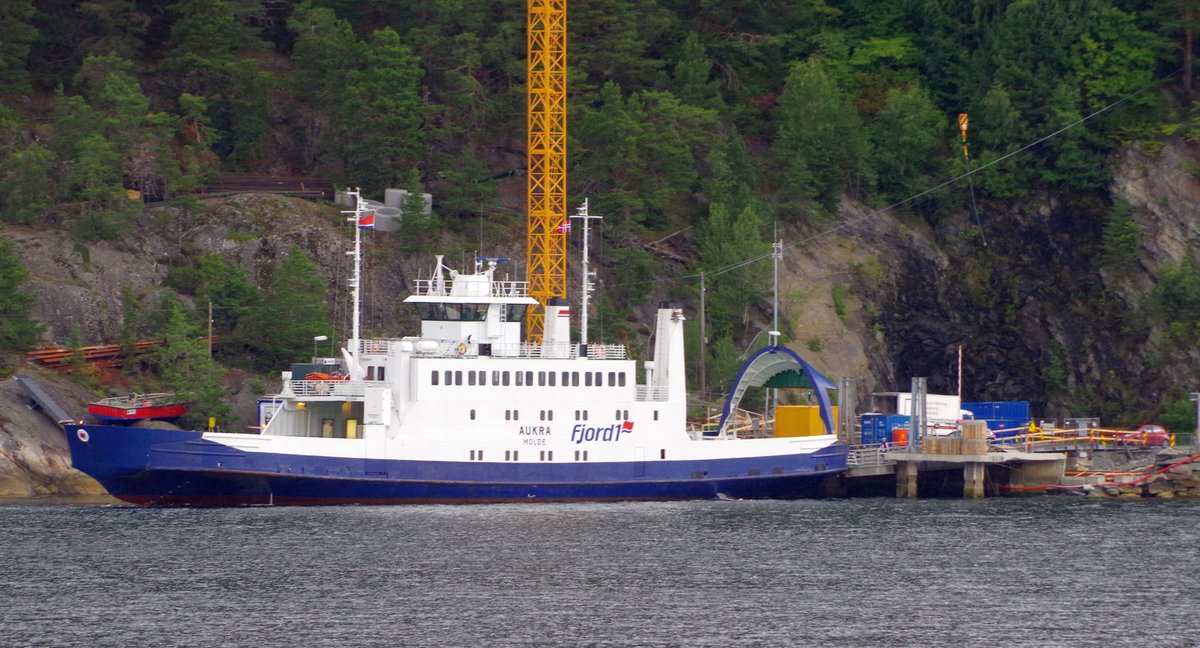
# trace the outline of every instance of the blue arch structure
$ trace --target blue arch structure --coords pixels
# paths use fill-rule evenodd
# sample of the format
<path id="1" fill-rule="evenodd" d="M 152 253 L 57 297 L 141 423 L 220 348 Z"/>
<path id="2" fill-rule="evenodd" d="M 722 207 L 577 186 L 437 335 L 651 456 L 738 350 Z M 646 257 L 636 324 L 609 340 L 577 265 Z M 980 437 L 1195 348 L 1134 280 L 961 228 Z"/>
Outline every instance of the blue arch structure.
<path id="1" fill-rule="evenodd" d="M 782 346 L 769 346 L 758 350 L 748 359 L 739 372 L 731 388 L 723 408 L 718 433 L 723 434 L 734 408 L 739 404 L 742 396 L 748 387 L 761 386 L 778 374 L 800 368 L 807 377 L 817 398 L 821 419 L 825 426 L 827 434 L 836 434 L 836 427 L 832 413 L 832 407 L 829 396 L 829 390 L 836 389 L 835 385 L 792 350 Z"/>

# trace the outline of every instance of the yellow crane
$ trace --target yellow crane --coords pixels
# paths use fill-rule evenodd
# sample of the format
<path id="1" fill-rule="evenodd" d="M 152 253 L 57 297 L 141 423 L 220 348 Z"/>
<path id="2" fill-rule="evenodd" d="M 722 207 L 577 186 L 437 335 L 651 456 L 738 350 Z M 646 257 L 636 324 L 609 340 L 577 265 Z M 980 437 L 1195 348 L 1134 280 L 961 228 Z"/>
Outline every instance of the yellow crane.
<path id="1" fill-rule="evenodd" d="M 566 0 L 527 0 L 527 272 L 530 296 L 540 302 L 526 318 L 526 339 L 531 342 L 541 342 L 544 331 L 545 306 L 552 297 L 566 297 L 566 235 L 569 229 L 566 207 L 566 105 L 567 67 Z"/>

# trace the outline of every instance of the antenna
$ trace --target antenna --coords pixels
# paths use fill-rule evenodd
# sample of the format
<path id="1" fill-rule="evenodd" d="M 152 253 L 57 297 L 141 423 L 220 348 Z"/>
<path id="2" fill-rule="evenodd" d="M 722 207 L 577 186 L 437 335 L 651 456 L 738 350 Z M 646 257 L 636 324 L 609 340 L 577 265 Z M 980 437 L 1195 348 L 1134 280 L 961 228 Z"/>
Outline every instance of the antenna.
<path id="1" fill-rule="evenodd" d="M 571 218 L 581 219 L 583 224 L 582 267 L 581 316 L 580 343 L 584 345 L 588 344 L 588 313 L 590 293 L 594 290 L 594 284 L 590 281 L 596 274 L 589 271 L 589 244 L 590 220 L 603 218 L 602 217 L 589 215 L 588 210 L 588 199 L 585 199 L 582 205 Z"/>

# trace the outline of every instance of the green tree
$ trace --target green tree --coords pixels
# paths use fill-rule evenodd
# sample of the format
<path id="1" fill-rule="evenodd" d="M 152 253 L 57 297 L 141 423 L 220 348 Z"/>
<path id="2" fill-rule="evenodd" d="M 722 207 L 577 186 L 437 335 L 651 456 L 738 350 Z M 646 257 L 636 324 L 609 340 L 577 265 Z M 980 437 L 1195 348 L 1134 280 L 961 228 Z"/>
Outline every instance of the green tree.
<path id="1" fill-rule="evenodd" d="M 394 30 L 386 28 L 373 32 L 363 51 L 364 67 L 351 73 L 347 89 L 350 109 L 344 111 L 340 125 L 345 137 L 343 156 L 347 175 L 364 188 L 379 190 L 392 186 L 417 164 L 423 146 L 421 101 L 417 90 L 422 73 L 416 58 Z"/>
<path id="2" fill-rule="evenodd" d="M 1137 261 L 1140 248 L 1140 233 L 1129 203 L 1123 200 L 1117 200 L 1107 214 L 1104 220 L 1100 261 L 1102 266 L 1119 272 L 1132 270 Z"/>
<path id="3" fill-rule="evenodd" d="M 203 339 L 204 331 L 188 315 L 184 307 L 172 293 L 164 293 L 159 307 L 167 321 L 161 331 L 163 344 L 148 354 L 148 364 L 159 376 L 165 388 L 173 392 L 190 406 L 180 423 L 189 427 L 205 426 L 209 416 L 221 420 L 230 412 L 222 382 L 225 371 L 211 358 L 207 340 Z"/>
<path id="4" fill-rule="evenodd" d="M 251 312 L 253 306 L 259 302 L 260 292 L 257 286 L 247 280 L 241 267 L 235 264 L 224 262 L 217 253 L 208 253 L 200 258 L 198 264 L 198 284 L 195 290 L 196 306 L 199 311 L 206 313 L 210 301 L 213 306 L 213 327 L 216 334 L 227 335 L 234 331 L 240 318 Z"/>
<path id="5" fill-rule="evenodd" d="M 718 109 L 722 104 L 717 82 L 711 78 L 712 74 L 713 62 L 708 56 L 704 45 L 696 32 L 689 32 L 680 46 L 673 69 L 673 91 L 682 101 L 694 105 Z"/>
<path id="6" fill-rule="evenodd" d="M 1167 324 L 1168 334 L 1173 340 L 1192 342 L 1200 331 L 1200 271 L 1194 257 L 1190 255 L 1178 264 L 1169 264 L 1161 269 L 1159 279 L 1152 290 L 1151 297 L 1153 312 L 1159 321 Z"/>
<path id="7" fill-rule="evenodd" d="M 6 107 L 0 104 L 0 220 L 13 223 L 30 224 L 37 222 L 45 211 L 55 201 L 57 186 L 49 180 L 58 161 L 53 152 L 37 142 L 29 142 L 20 131 L 16 116 Z"/>
<path id="8" fill-rule="evenodd" d="M 41 325 L 29 317 L 36 297 L 21 290 L 21 285 L 28 276 L 28 271 L 22 264 L 11 241 L 0 239 L 0 348 L 9 351 L 23 351 L 33 346 L 42 329 Z"/>
<path id="9" fill-rule="evenodd" d="M 792 64 L 775 116 L 779 126 L 778 136 L 772 152 L 782 171 L 782 189 L 785 199 L 794 200 L 817 198 L 827 204 L 834 202 L 845 192 L 858 185 L 865 176 L 869 145 L 861 119 L 850 103 L 849 98 L 828 73 L 818 58 Z"/>
<path id="10" fill-rule="evenodd" d="M 333 11 L 307 1 L 300 4 L 289 19 L 289 25 L 296 37 L 291 58 L 293 65 L 287 85 L 295 98 L 295 117 L 303 135 L 299 150 L 300 162 L 305 165 L 334 163 L 329 154 L 336 146 L 334 125 L 340 112 L 348 108 L 344 101 L 348 73 L 358 65 L 361 52 L 349 22 L 338 18 Z"/>
<path id="11" fill-rule="evenodd" d="M 1150 92 L 1136 92 L 1150 86 L 1153 81 L 1156 52 L 1167 49 L 1166 43 L 1155 34 L 1138 28 L 1135 16 L 1114 7 L 1103 7 L 1095 10 L 1090 27 L 1072 47 L 1068 62 L 1073 71 L 1074 80 L 1081 87 L 1083 107 L 1089 112 L 1094 112 L 1114 101 L 1129 96 L 1128 103 L 1135 105 L 1149 105 L 1156 100 L 1157 94 Z"/>
<path id="12" fill-rule="evenodd" d="M 90 0 L 78 4 L 78 13 L 82 16 L 81 24 L 86 26 L 86 30 L 80 37 L 82 51 L 88 54 L 103 55 L 114 55 L 126 58 L 134 58 L 143 44 L 142 38 L 151 22 L 150 16 L 129 0 Z"/>
<path id="13" fill-rule="evenodd" d="M 879 188 L 893 199 L 905 198 L 933 185 L 944 170 L 946 130 L 944 117 L 929 98 L 925 90 L 919 86 L 910 86 L 891 90 L 884 105 L 870 125 L 872 163 Z"/>
<path id="14" fill-rule="evenodd" d="M 1024 165 L 1019 164 L 1016 156 L 999 161 L 1002 157 L 1017 150 L 1022 144 L 1025 134 L 1020 122 L 1020 116 L 1013 105 L 1008 91 L 1003 84 L 996 83 L 980 98 L 969 114 L 971 125 L 969 135 L 972 154 L 977 161 L 972 164 L 972 168 L 983 169 L 974 177 L 982 190 L 994 198 L 1011 199 L 1026 195 L 1028 185 L 1032 178 L 1032 172 Z"/>
<path id="15" fill-rule="evenodd" d="M 316 273 L 316 265 L 296 246 L 292 246 L 274 273 L 272 280 L 258 307 L 240 319 L 236 336 L 244 347 L 254 354 L 257 365 L 266 368 L 275 368 L 311 353 L 312 338 L 318 335 L 327 334 L 331 328 L 325 304 L 326 281 Z"/>
<path id="16" fill-rule="evenodd" d="M 163 65 L 174 92 L 202 97 L 206 100 L 207 114 L 215 131 L 214 148 L 219 155 L 238 165 L 245 165 L 260 153 L 268 122 L 268 77 L 259 71 L 257 62 L 247 55 L 267 49 L 268 44 L 258 37 L 265 20 L 260 3 L 236 2 L 232 0 L 182 0 L 171 8 L 177 18 L 172 26 Z"/>
<path id="17" fill-rule="evenodd" d="M 596 211 L 611 216 L 611 222 L 623 228 L 660 229 L 678 214 L 687 212 L 689 195 L 699 184 L 698 161 L 706 156 L 717 127 L 717 115 L 712 110 L 684 104 L 668 92 L 642 92 L 625 99 L 618 84 L 608 83 L 601 90 L 595 106 L 585 109 L 573 131 L 578 144 L 570 148 L 572 157 L 577 156 L 579 176 L 585 179 L 586 192 L 597 194 Z"/>
<path id="18" fill-rule="evenodd" d="M 708 311 L 712 336 L 730 336 L 749 320 L 751 308 L 763 300 L 763 287 L 768 285 L 767 276 L 769 265 L 764 257 L 770 250 L 770 245 L 762 240 L 762 232 L 765 224 L 766 208 L 757 203 L 751 203 L 738 210 L 719 203 L 711 203 L 707 220 L 698 227 L 697 235 L 698 257 L 703 260 L 703 266 L 696 269 L 708 272 Z"/>
<path id="19" fill-rule="evenodd" d="M 77 144 L 73 159 L 63 180 L 68 194 L 79 201 L 79 217 L 75 224 L 76 233 L 85 240 L 113 239 L 120 235 L 128 221 L 139 209 L 138 204 L 129 200 L 121 183 L 121 155 L 110 142 L 97 132 L 83 137 Z"/>
<path id="20" fill-rule="evenodd" d="M 28 72 L 27 63 L 31 46 L 38 37 L 38 30 L 31 24 L 36 11 L 31 0 L 7 0 L 0 4 L 0 34 L 4 34 L 0 41 L 0 89 L 0 94 L 6 95 L 30 92 L 30 80 Z"/>

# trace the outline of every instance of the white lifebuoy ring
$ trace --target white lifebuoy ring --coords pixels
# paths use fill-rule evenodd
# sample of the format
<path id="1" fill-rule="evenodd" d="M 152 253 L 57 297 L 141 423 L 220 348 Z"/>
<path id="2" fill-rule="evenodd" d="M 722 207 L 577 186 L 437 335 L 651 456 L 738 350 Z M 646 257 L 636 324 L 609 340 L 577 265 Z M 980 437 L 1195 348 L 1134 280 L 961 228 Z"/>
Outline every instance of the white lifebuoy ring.
<path id="1" fill-rule="evenodd" d="M 90 439 L 90 435 L 85 429 L 79 428 L 76 433 L 77 438 L 82 442 L 87 443 Z"/>
<path id="2" fill-rule="evenodd" d="M 460 357 L 465 355 L 467 351 L 467 346 L 465 342 L 460 342 L 456 348 L 457 353 Z"/>

